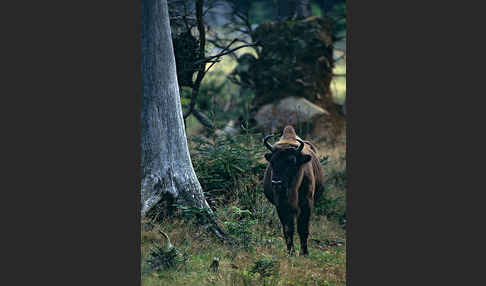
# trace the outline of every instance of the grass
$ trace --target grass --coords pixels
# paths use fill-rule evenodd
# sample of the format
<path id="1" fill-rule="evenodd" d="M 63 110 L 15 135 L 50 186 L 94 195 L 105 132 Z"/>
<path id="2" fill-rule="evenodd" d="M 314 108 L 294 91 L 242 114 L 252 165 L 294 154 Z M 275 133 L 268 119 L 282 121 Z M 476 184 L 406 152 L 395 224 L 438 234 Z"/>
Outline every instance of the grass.
<path id="1" fill-rule="evenodd" d="M 176 219 L 169 221 L 165 224 L 154 226 L 165 229 L 172 241 L 189 259 L 174 269 L 157 272 L 148 272 L 146 262 L 150 245 L 154 243 L 163 244 L 164 239 L 154 231 L 142 231 L 142 269 L 146 269 L 142 276 L 142 285 L 148 286 L 153 285 L 345 285 L 345 277 L 346 253 L 344 245 L 332 247 L 320 246 L 315 240 L 337 239 L 344 240 L 344 232 L 335 224 L 322 217 L 312 220 L 312 233 L 309 241 L 310 253 L 309 257 L 288 257 L 286 253 L 283 239 L 280 233 L 279 226 L 255 225 L 253 230 L 258 239 L 252 248 L 245 249 L 220 243 L 210 234 L 187 225 L 181 220 Z M 259 272 L 252 272 L 261 260 L 270 260 L 276 264 L 274 271 L 262 276 Z M 210 271 L 210 265 L 215 257 L 219 257 L 219 267 L 217 272 Z M 296 249 L 299 250 L 299 241 L 296 235 Z"/>
<path id="2" fill-rule="evenodd" d="M 213 206 L 220 226 L 229 234 L 236 239 L 236 245 L 224 244 L 218 240 L 213 235 L 197 225 L 195 221 L 181 215 L 168 218 L 161 222 L 150 222 L 146 220 L 142 221 L 141 250 L 142 286 L 160 285 L 346 285 L 346 233 L 339 221 L 332 216 L 316 211 L 311 220 L 310 236 L 308 242 L 310 255 L 308 257 L 294 256 L 288 258 L 279 220 L 274 207 L 267 201 L 262 192 L 261 177 L 251 173 L 253 169 L 260 173 L 258 164 L 249 166 L 246 158 L 239 161 L 233 159 L 236 169 L 221 170 L 233 175 L 220 187 L 235 194 L 220 200 Z M 345 170 L 345 141 L 338 145 L 329 146 L 324 143 L 317 144 L 321 154 L 330 156 L 328 162 L 324 167 L 328 180 L 325 196 L 330 201 L 337 197 L 344 198 L 346 189 Z M 160 234 L 159 230 L 165 232 L 180 253 L 177 263 L 171 269 L 153 270 L 149 264 L 151 249 L 157 246 L 164 248 L 167 240 Z M 248 147 L 256 149 L 255 153 L 249 153 L 248 157 L 261 156 L 258 141 L 249 140 Z M 221 154 L 239 152 L 238 146 L 241 142 L 237 141 Z M 205 180 L 210 172 L 198 170 L 198 176 L 208 187 L 210 182 Z M 196 148 L 191 148 L 194 165 L 205 157 L 199 157 Z M 299 237 L 295 232 L 294 241 L 297 253 L 300 249 Z M 340 200 L 340 205 L 332 206 L 338 211 L 345 211 L 344 201 Z M 217 272 L 210 268 L 215 259 L 219 264 Z M 215 158 L 214 163 L 227 164 L 222 158 Z M 220 171 L 220 166 L 208 165 L 204 168 L 213 168 Z M 222 152 L 220 149 L 214 149 L 212 156 Z M 242 165 L 248 165 L 242 175 L 238 169 L 246 167 Z"/>

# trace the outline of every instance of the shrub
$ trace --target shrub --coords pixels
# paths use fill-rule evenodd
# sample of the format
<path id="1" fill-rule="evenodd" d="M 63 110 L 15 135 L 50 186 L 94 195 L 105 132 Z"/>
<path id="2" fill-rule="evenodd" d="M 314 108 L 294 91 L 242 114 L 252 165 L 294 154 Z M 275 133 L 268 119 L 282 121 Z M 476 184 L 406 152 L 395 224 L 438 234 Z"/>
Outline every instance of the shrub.
<path id="1" fill-rule="evenodd" d="M 254 219 L 251 219 L 251 212 L 247 210 L 243 210 L 233 205 L 232 209 L 234 217 L 234 220 L 228 221 L 224 223 L 226 227 L 229 234 L 237 237 L 240 241 L 241 245 L 246 248 L 250 247 L 254 242 L 254 235 L 251 228 L 255 225 L 258 221 Z"/>
<path id="2" fill-rule="evenodd" d="M 200 208 L 192 206 L 184 205 L 176 205 L 177 208 L 181 211 L 181 215 L 184 219 L 186 223 L 188 223 L 200 226 L 201 225 L 206 226 L 204 225 L 209 225 L 211 222 L 211 216 L 208 208 Z"/>
<path id="3" fill-rule="evenodd" d="M 185 256 L 181 254 L 177 248 L 173 247 L 169 248 L 155 245 L 151 248 L 147 262 L 150 267 L 153 271 L 160 271 L 174 268 L 182 263 L 184 263 L 186 260 Z"/>
<path id="4" fill-rule="evenodd" d="M 219 136 L 212 142 L 200 136 L 196 136 L 192 138 L 194 144 L 191 156 L 196 173 L 207 198 L 210 203 L 214 202 L 218 199 L 223 199 L 222 204 L 239 199 L 243 207 L 253 205 L 256 199 L 256 195 L 257 189 L 261 182 L 266 165 L 262 160 L 265 148 L 260 142 L 263 137 L 261 134 L 244 134 L 246 135 L 224 136 Z"/>
<path id="5" fill-rule="evenodd" d="M 346 220 L 346 216 L 345 193 L 347 189 L 347 174 L 345 166 L 343 167 L 338 167 L 341 163 L 345 163 L 345 156 L 341 156 L 336 161 L 332 162 L 326 157 L 321 160 L 321 164 L 323 165 L 326 175 L 326 181 L 324 191 L 315 203 L 315 215 L 323 215 L 327 216 L 329 220 L 337 222 L 342 226 L 345 227 Z"/>
<path id="6" fill-rule="evenodd" d="M 256 261 L 249 271 L 251 273 L 259 273 L 261 278 L 274 275 L 278 275 L 279 270 L 278 266 L 278 262 L 273 260 L 269 258 L 263 258 Z"/>

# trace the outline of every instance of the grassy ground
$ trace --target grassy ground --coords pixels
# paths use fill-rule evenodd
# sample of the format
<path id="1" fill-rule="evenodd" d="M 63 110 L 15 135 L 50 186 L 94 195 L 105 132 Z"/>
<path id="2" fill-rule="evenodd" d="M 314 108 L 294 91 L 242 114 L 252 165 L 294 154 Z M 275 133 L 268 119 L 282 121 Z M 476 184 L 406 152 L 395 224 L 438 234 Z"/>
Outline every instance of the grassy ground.
<path id="1" fill-rule="evenodd" d="M 288 257 L 278 217 L 274 208 L 263 196 L 260 181 L 255 184 L 253 188 L 244 188 L 253 195 L 251 203 L 243 193 L 233 200 L 219 204 L 216 208 L 217 219 L 224 231 L 236 238 L 238 243 L 232 245 L 220 243 L 212 234 L 197 226 L 195 220 L 181 216 L 156 223 L 146 221 L 142 222 L 142 286 L 161 285 L 346 285 L 346 250 L 345 231 L 338 221 L 322 213 L 322 209 L 315 212 L 311 222 L 311 233 L 309 237 L 309 257 L 296 256 Z M 346 185 L 338 180 L 338 174 L 345 174 L 345 141 L 337 146 L 318 145 L 322 155 L 329 155 L 329 162 L 323 167 L 328 175 L 327 196 L 331 198 L 344 197 Z M 156 246 L 166 246 L 166 240 L 157 230 L 165 232 L 170 238 L 172 243 L 180 252 L 177 263 L 171 268 L 154 270 L 150 265 L 150 249 Z M 220 262 L 217 271 L 213 271 L 210 266 L 216 258 Z M 296 232 L 294 239 L 296 250 L 300 250 L 300 242 Z M 251 209 L 251 212 L 245 212 L 246 209 Z"/>
<path id="2" fill-rule="evenodd" d="M 188 260 L 172 269 L 158 272 L 149 272 L 147 263 L 143 263 L 142 285 L 148 286 L 153 285 L 345 285 L 345 275 L 346 255 L 345 244 L 337 246 L 326 246 L 325 241 L 334 240 L 344 241 L 344 233 L 339 227 L 322 217 L 318 217 L 312 221 L 312 234 L 309 241 L 310 253 L 309 257 L 288 257 L 285 250 L 285 244 L 282 238 L 278 225 L 273 227 L 262 225 L 255 225 L 257 240 L 255 245 L 247 248 L 224 245 L 218 242 L 210 235 L 202 231 L 188 226 L 181 220 L 170 221 L 163 226 L 157 225 L 165 230 L 178 249 L 187 256 Z M 143 231 L 142 236 L 142 254 L 143 260 L 147 258 L 151 244 L 156 243 L 164 244 L 166 240 L 154 231 Z M 268 276 L 250 272 L 258 262 L 272 261 L 276 265 L 267 268 Z M 217 272 L 210 271 L 210 266 L 214 258 L 219 258 L 219 268 Z M 299 249 L 298 241 L 296 237 L 296 248 Z"/>

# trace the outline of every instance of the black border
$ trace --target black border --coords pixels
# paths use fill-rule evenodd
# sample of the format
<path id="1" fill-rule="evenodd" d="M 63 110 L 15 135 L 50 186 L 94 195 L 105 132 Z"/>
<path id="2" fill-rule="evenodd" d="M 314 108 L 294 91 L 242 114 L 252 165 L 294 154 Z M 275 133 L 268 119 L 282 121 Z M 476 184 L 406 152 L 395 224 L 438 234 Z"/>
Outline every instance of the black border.
<path id="1" fill-rule="evenodd" d="M 26 7 L 24 3 L 5 11 L 14 16 L 7 28 L 13 37 L 13 47 L 6 54 L 9 73 L 3 83 L 12 89 L 1 94 L 18 104 L 18 109 L 5 121 L 14 130 L 3 141 L 14 143 L 7 150 L 13 158 L 4 179 L 13 181 L 12 186 L 5 186 L 5 205 L 11 207 L 6 217 L 12 227 L 5 232 L 10 252 L 2 254 L 9 263 L 18 267 L 18 272 L 5 271 L 16 280 L 30 278 L 36 283 L 87 285 L 95 284 L 140 285 L 140 216 L 139 179 L 141 81 L 140 68 L 140 1 L 99 1 L 65 2 L 49 5 L 44 3 Z M 483 32 L 461 34 L 483 25 L 462 20 L 485 18 L 471 13 L 484 9 L 456 4 L 438 6 L 420 1 L 356 1 L 347 2 L 347 93 L 347 165 L 349 178 L 347 236 L 347 285 L 422 285 L 426 276 L 434 278 L 430 285 L 446 285 L 436 280 L 450 281 L 470 278 L 458 264 L 469 262 L 467 258 L 450 257 L 451 250 L 474 254 L 479 243 L 469 242 L 470 234 L 462 241 L 450 227 L 474 229 L 469 221 L 478 215 L 460 216 L 465 208 L 482 208 L 473 204 L 475 199 L 463 193 L 469 189 L 480 192 L 482 187 L 466 186 L 460 182 L 482 177 L 469 172 L 469 164 L 450 162 L 452 150 L 459 150 L 460 156 L 476 158 L 468 138 L 464 139 L 466 146 L 451 138 L 462 132 L 475 133 L 469 122 L 459 122 L 463 112 L 470 113 L 474 106 L 460 101 L 462 84 L 470 85 L 471 81 L 462 77 L 464 59 L 457 52 L 460 39 L 472 40 Z M 422 68 L 421 63 L 432 60 L 431 64 Z M 474 82 L 482 84 L 482 79 L 476 78 Z M 15 104 L 5 104 L 10 109 Z"/>
<path id="2" fill-rule="evenodd" d="M 461 59 L 461 39 L 474 42 L 484 26 L 478 23 L 480 7 L 472 7 L 473 3 L 408 1 L 348 1 L 347 28 L 347 77 L 348 159 L 347 234 L 347 285 L 467 285 L 482 284 L 469 282 L 477 267 L 466 255 L 476 253 L 479 243 L 472 242 L 459 243 L 462 231 L 468 232 L 468 238 L 475 239 L 469 232 L 475 228 L 471 222 L 476 217 L 470 210 L 478 208 L 468 190 L 477 191 L 469 182 L 476 177 L 466 158 L 476 158 L 477 149 L 471 147 L 476 140 L 469 138 L 483 127 L 473 128 L 474 122 L 470 114 L 480 114 L 465 97 L 468 93 L 476 95 L 480 92 L 469 87 L 483 81 L 462 71 L 473 70 L 470 66 L 478 63 L 474 58 L 469 61 Z M 469 50 L 468 54 L 483 55 Z M 477 45 L 471 44 L 471 50 L 475 50 Z"/>
<path id="3" fill-rule="evenodd" d="M 14 184 L 2 188 L 11 198 L 3 199 L 4 205 L 13 209 L 8 210 L 8 219 L 15 228 L 8 228 L 4 236 L 10 239 L 6 252 L 2 254 L 10 267 L 6 274 L 19 284 L 76 285 L 140 285 L 140 226 L 139 167 L 141 83 L 140 66 L 140 21 L 141 1 L 91 1 L 73 2 L 59 1 L 59 3 L 16 3 L 20 6 L 2 10 L 14 16 L 7 28 L 14 37 L 6 42 L 14 47 L 5 54 L 12 62 L 8 72 L 19 79 L 3 78 L 13 88 L 3 93 L 18 103 L 3 106 L 13 109 L 17 106 L 7 123 L 17 132 L 7 136 L 14 146 L 8 149 L 13 158 L 10 169 L 17 177 L 5 175 Z M 21 283 L 27 279 L 33 279 L 32 283 Z M 13 265 L 17 272 L 10 271 Z"/>

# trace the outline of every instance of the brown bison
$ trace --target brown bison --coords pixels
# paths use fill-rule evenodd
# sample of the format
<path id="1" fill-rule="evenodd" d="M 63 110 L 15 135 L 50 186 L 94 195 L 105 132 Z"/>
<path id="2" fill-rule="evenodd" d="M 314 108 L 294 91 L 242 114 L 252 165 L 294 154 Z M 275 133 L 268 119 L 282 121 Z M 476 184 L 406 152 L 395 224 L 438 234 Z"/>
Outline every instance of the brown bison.
<path id="1" fill-rule="evenodd" d="M 297 226 L 301 244 L 300 255 L 308 255 L 307 242 L 309 231 L 309 222 L 313 206 L 316 193 L 320 193 L 324 185 L 324 174 L 317 155 L 317 150 L 315 146 L 308 141 L 304 141 L 296 135 L 294 128 L 291 126 L 286 126 L 279 141 L 272 146 L 267 142 L 273 135 L 266 136 L 264 140 L 264 145 L 272 152 L 265 154 L 266 161 L 269 161 L 264 177 L 264 194 L 271 203 L 276 206 L 277 212 L 282 225 L 284 235 L 286 242 L 289 255 L 294 253 L 293 237 L 295 216 L 297 219 Z"/>

